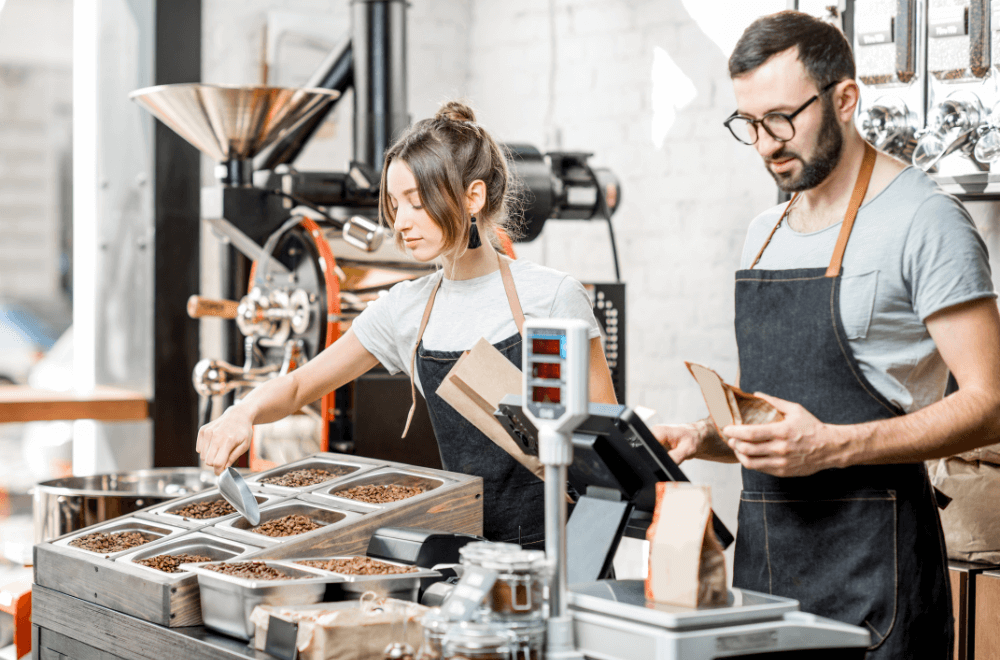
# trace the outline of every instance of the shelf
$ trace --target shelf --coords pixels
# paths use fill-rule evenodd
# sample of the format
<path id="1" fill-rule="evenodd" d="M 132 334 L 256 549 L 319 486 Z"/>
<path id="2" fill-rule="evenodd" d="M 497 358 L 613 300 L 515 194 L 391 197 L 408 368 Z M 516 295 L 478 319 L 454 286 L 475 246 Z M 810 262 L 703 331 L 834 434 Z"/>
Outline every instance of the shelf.
<path id="1" fill-rule="evenodd" d="M 19 423 L 33 421 L 43 421 L 89 419 L 103 421 L 130 421 L 143 420 L 149 418 L 149 405 L 145 396 L 139 393 L 110 387 L 98 386 L 91 392 L 83 394 L 71 392 L 57 392 L 18 385 L 0 386 L 0 423 Z"/>

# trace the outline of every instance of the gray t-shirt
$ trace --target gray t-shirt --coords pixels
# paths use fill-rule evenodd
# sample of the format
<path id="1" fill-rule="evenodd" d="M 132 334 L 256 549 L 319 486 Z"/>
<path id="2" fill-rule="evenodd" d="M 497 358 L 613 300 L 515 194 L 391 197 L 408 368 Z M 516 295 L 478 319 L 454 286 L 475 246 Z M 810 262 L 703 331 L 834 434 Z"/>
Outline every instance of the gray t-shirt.
<path id="1" fill-rule="evenodd" d="M 462 351 L 470 349 L 481 337 L 495 344 L 517 333 L 499 270 L 487 275 L 467 280 L 443 279 L 435 300 L 434 307 L 423 336 L 424 349 L 436 351 Z M 377 358 L 390 373 L 409 372 L 411 356 L 425 307 L 435 284 L 443 278 L 443 272 L 439 271 L 418 279 L 397 283 L 385 295 L 374 301 L 354 320 L 352 328 L 364 347 Z M 582 284 L 567 274 L 520 259 L 509 263 L 520 304 L 525 318 L 570 318 L 584 320 L 590 327 L 589 338 L 600 337 L 600 330 L 594 315 L 590 299 Z M 414 377 L 422 393 L 419 377 Z"/>
<path id="2" fill-rule="evenodd" d="M 840 312 L 850 346 L 865 376 L 882 395 L 910 413 L 942 399 L 947 382 L 948 370 L 924 324 L 927 317 L 945 308 L 976 299 L 995 297 L 986 247 L 967 211 L 955 198 L 942 192 L 930 177 L 910 166 L 860 209 L 843 259 Z M 812 233 L 796 233 L 785 221 L 775 234 L 755 268 L 767 270 L 826 267 L 830 261 L 842 222 Z M 741 268 L 748 269 L 786 206 L 781 204 L 757 216 L 750 225 L 741 260 Z"/>

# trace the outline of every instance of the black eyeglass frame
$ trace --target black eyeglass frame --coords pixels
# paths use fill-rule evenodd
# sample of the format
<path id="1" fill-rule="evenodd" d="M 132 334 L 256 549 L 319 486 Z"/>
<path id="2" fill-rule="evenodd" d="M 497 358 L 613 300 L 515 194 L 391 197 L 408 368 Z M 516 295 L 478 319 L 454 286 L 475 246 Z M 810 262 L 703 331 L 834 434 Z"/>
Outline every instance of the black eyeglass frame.
<path id="1" fill-rule="evenodd" d="M 820 91 L 791 113 L 769 112 L 759 119 L 754 119 L 738 114 L 737 110 L 724 121 L 724 125 L 739 143 L 749 146 L 755 145 L 759 138 L 759 130 L 758 125 L 766 131 L 775 141 L 783 143 L 794 139 L 795 133 L 794 118 L 801 113 L 824 94 L 843 80 L 836 80 L 823 87 Z M 781 117 L 787 121 L 792 130 L 792 135 L 788 138 L 782 138 L 775 135 L 764 122 L 769 117 Z M 731 124 L 734 119 L 742 119 L 749 125 L 754 127 L 754 138 L 752 142 L 748 142 L 738 136 Z"/>

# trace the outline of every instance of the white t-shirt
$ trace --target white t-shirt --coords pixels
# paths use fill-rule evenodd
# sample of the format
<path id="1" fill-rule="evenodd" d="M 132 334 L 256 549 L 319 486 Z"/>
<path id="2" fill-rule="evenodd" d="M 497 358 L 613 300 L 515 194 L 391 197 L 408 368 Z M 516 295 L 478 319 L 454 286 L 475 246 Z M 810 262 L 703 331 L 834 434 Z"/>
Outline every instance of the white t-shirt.
<path id="1" fill-rule="evenodd" d="M 949 372 L 923 321 L 936 312 L 967 301 L 995 297 L 986 247 L 969 214 L 957 199 L 942 192 L 933 180 L 919 169 L 910 167 L 900 172 L 890 184 L 860 208 L 844 255 L 840 297 L 840 313 L 850 347 L 865 376 L 880 393 L 909 414 L 943 398 Z M 798 233 L 782 222 L 755 269 L 770 270 L 826 267 L 830 261 L 842 222 L 812 233 Z M 748 269 L 787 205 L 781 204 L 762 213 L 750 225 L 741 260 L 741 268 Z"/>
<path id="2" fill-rule="evenodd" d="M 504 289 L 501 274 L 498 270 L 487 275 L 467 280 L 442 280 L 423 338 L 424 349 L 432 351 L 462 351 L 470 349 L 481 337 L 494 344 L 518 333 Z M 401 282 L 393 286 L 387 294 L 372 302 L 353 322 L 352 328 L 362 344 L 390 373 L 409 372 L 412 353 L 425 307 L 435 284 L 443 279 L 443 270 L 418 279 Z M 600 337 L 599 326 L 594 316 L 591 301 L 582 284 L 567 274 L 522 259 L 508 262 L 525 319 L 564 318 L 581 319 L 589 325 L 589 338 Z M 423 392 L 418 377 L 414 377 L 418 387 Z"/>

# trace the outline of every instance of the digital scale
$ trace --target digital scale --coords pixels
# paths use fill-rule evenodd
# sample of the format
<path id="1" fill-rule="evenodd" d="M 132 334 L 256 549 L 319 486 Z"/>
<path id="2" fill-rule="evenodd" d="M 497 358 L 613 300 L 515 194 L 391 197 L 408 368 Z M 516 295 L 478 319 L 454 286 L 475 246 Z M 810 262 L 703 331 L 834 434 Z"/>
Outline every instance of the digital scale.
<path id="1" fill-rule="evenodd" d="M 797 600 L 731 588 L 726 606 L 692 609 L 647 602 L 641 580 L 601 580 L 608 574 L 613 556 L 633 511 L 653 512 L 656 482 L 688 480 L 634 412 L 624 406 L 588 403 L 590 341 L 586 324 L 578 320 L 543 319 L 526 321 L 523 357 L 524 397 L 506 396 L 494 414 L 526 454 L 537 455 L 545 467 L 546 551 L 556 568 L 550 593 L 550 615 L 546 657 L 566 659 L 587 657 L 596 660 L 711 660 L 717 658 L 863 658 L 871 639 L 867 630 L 799 611 Z M 567 524 L 566 481 L 581 495 Z M 724 547 L 734 538 L 716 516 L 712 527 Z"/>

